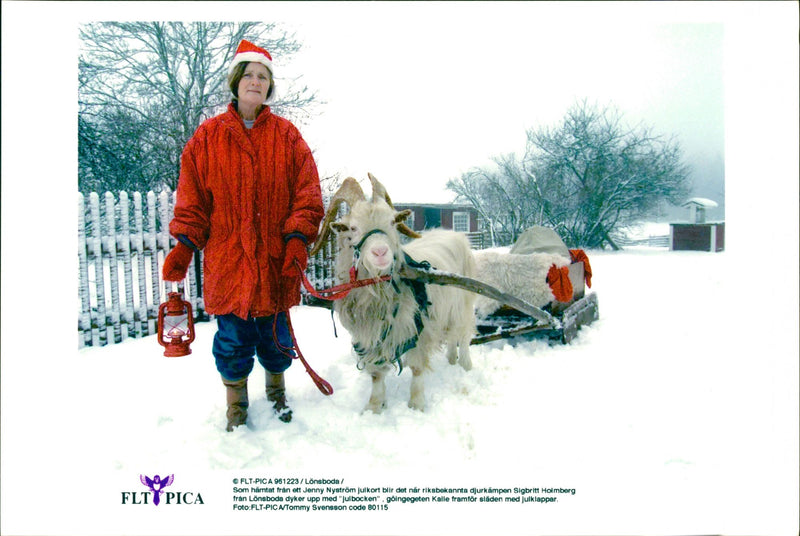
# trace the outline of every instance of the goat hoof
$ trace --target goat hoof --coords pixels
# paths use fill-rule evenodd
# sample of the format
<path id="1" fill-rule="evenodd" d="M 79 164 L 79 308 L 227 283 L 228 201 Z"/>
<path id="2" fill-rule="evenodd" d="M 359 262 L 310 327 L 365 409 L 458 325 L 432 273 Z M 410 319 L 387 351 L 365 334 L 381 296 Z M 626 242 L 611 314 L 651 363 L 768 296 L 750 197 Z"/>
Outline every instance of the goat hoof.
<path id="1" fill-rule="evenodd" d="M 362 413 L 370 412 L 374 414 L 381 414 L 386 407 L 385 403 L 376 404 L 370 403 L 363 409 Z"/>
<path id="2" fill-rule="evenodd" d="M 410 408 L 417 411 L 424 412 L 425 410 L 425 406 L 424 402 L 421 402 L 409 401 L 408 406 Z"/>

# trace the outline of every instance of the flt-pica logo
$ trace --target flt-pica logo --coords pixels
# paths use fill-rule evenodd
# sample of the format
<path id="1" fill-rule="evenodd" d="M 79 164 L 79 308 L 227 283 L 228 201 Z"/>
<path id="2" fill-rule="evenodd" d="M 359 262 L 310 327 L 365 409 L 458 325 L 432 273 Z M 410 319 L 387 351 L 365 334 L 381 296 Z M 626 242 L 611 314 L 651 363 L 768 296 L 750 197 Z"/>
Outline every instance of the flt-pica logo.
<path id="1" fill-rule="evenodd" d="M 147 487 L 149 491 L 121 491 L 121 504 L 126 505 L 146 505 L 151 504 L 157 506 L 162 504 L 169 505 L 189 505 L 204 504 L 201 494 L 199 492 L 169 491 L 163 489 L 172 485 L 175 480 L 174 474 L 163 477 L 157 474 L 151 477 L 142 474 L 138 476 L 141 484 Z"/>

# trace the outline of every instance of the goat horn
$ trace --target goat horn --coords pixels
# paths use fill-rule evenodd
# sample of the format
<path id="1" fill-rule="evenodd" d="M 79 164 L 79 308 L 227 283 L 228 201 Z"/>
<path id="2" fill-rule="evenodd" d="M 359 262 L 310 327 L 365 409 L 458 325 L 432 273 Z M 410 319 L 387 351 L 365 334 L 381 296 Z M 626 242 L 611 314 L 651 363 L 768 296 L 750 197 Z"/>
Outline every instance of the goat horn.
<path id="1" fill-rule="evenodd" d="M 373 193 L 373 202 L 379 198 L 383 198 L 390 207 L 394 210 L 394 206 L 386 189 L 378 180 L 378 179 L 368 172 L 368 177 L 372 185 Z M 419 238 L 422 236 L 407 226 L 404 222 L 400 222 L 397 226 L 398 232 L 412 238 Z"/>
<path id="2" fill-rule="evenodd" d="M 308 255 L 312 257 L 317 254 L 327 239 L 331 232 L 330 225 L 337 217 L 339 212 L 341 203 L 344 202 L 351 208 L 356 202 L 365 200 L 365 195 L 361 187 L 354 178 L 348 177 L 333 196 L 329 204 L 328 210 L 321 225 L 320 233 Z"/>
<path id="3" fill-rule="evenodd" d="M 372 185 L 372 190 L 373 202 L 378 198 L 383 198 L 387 203 L 390 207 L 394 208 L 390 198 L 386 189 L 378 180 L 375 176 L 368 172 L 368 177 Z"/>

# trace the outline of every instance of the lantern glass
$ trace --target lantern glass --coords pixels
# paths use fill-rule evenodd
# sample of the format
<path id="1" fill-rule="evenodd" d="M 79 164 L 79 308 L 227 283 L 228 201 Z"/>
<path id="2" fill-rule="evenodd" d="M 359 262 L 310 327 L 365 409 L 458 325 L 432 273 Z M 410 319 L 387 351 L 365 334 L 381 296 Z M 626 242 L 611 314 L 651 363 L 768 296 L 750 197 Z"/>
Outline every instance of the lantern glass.
<path id="1" fill-rule="evenodd" d="M 183 338 L 189 333 L 188 315 L 184 314 L 172 315 L 165 316 L 164 320 L 163 333 L 166 338 Z"/>

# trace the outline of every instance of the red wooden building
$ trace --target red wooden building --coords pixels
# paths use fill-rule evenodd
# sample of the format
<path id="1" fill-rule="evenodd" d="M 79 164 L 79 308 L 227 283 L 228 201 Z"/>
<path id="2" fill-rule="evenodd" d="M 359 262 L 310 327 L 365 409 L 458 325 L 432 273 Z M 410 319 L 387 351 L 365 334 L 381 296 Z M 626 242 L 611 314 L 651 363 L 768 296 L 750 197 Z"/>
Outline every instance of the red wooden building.
<path id="1" fill-rule="evenodd" d="M 396 203 L 394 208 L 398 211 L 408 209 L 412 210 L 412 215 L 406 222 L 409 227 L 416 231 L 434 228 L 444 228 L 466 233 L 475 233 L 479 231 L 478 213 L 470 204 L 420 204 Z"/>

